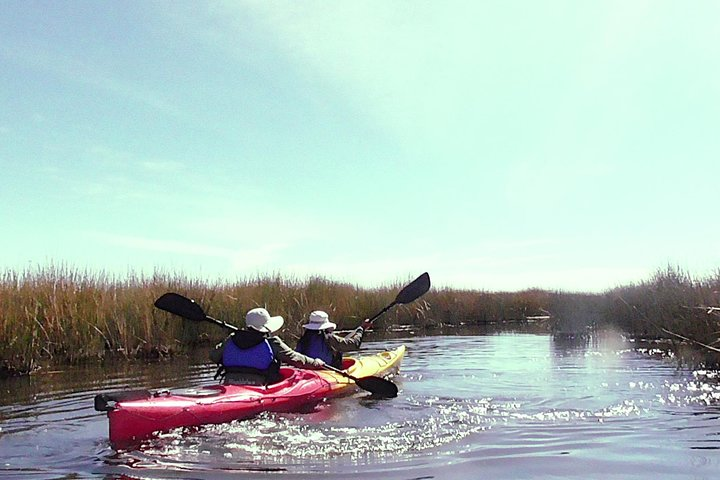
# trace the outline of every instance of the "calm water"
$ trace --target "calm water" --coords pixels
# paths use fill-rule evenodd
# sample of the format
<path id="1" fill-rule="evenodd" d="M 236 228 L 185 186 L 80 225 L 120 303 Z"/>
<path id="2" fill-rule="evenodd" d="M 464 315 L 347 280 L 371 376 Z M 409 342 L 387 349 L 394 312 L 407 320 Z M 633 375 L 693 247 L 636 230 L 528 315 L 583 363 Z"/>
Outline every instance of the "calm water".
<path id="1" fill-rule="evenodd" d="M 673 362 L 634 347 L 613 336 L 579 345 L 560 344 L 548 336 L 521 334 L 475 336 L 416 337 L 364 344 L 363 350 L 373 351 L 405 343 L 408 348 L 401 375 L 395 379 L 402 391 L 398 399 L 373 401 L 363 392 L 325 404 L 310 414 L 269 414 L 230 424 L 206 427 L 194 432 L 171 432 L 131 452 L 115 452 L 108 446 L 106 416 L 93 410 L 92 399 L 97 392 L 124 388 L 194 386 L 211 382 L 213 368 L 201 362 L 175 360 L 168 364 L 67 370 L 26 379 L 0 382 L 0 477 L 28 479 L 69 478 L 115 479 L 120 478 L 274 478 L 417 479 L 488 478 L 653 478 L 714 479 L 720 475 L 720 387 L 715 373 L 678 369 Z"/>

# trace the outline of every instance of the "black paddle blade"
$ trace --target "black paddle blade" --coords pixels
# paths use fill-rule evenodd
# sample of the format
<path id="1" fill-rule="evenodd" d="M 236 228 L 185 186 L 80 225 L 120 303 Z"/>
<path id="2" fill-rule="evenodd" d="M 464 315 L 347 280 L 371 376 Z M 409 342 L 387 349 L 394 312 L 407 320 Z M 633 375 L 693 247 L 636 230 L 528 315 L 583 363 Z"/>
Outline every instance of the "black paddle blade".
<path id="1" fill-rule="evenodd" d="M 430 289 L 431 283 L 429 274 L 425 272 L 401 290 L 398 294 L 395 301 L 396 304 L 405 304 L 410 303 L 426 293 Z"/>
<path id="2" fill-rule="evenodd" d="M 379 377 L 370 376 L 366 377 L 355 379 L 357 385 L 361 388 L 370 392 L 378 397 L 393 398 L 397 397 L 398 393 L 398 389 L 396 385 L 390 381 Z"/>
<path id="3" fill-rule="evenodd" d="M 192 300 L 179 294 L 170 292 L 171 293 L 165 293 L 154 302 L 154 306 L 160 309 L 187 319 L 198 321 L 206 321 L 206 315 L 202 307 Z"/>

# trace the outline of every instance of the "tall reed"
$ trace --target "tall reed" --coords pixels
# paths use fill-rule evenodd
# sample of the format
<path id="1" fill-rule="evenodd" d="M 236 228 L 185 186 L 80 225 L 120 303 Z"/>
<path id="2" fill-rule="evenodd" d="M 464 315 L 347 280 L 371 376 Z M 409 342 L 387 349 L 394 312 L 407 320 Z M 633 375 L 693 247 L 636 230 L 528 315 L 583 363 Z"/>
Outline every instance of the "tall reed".
<path id="1" fill-rule="evenodd" d="M 269 275 L 227 282 L 200 281 L 179 273 L 160 271 L 148 276 L 133 273 L 117 276 L 52 264 L 48 266 L 18 271 L 10 269 L 0 273 L 0 375 L 29 372 L 46 363 L 69 363 L 108 358 L 160 358 L 182 352 L 201 344 L 219 341 L 228 333 L 214 325 L 182 320 L 152 307 L 154 300 L 167 291 L 175 291 L 195 300 L 212 316 L 241 326 L 245 311 L 258 306 L 266 307 L 274 315 L 282 315 L 287 321 L 281 336 L 292 345 L 301 333 L 303 323 L 311 310 L 326 310 L 342 330 L 352 328 L 393 301 L 402 284 L 398 283 L 374 289 L 366 289 L 317 277 L 301 279 Z M 554 333 L 584 333 L 590 326 L 611 324 L 633 335 L 651 338 L 675 338 L 668 331 L 710 346 L 720 346 L 720 311 L 709 307 L 720 307 L 720 270 L 706 279 L 695 279 L 677 267 L 659 269 L 650 280 L 596 294 L 555 292 L 533 289 L 517 292 L 497 292 L 444 289 L 433 289 L 413 304 L 397 306 L 375 322 L 378 332 L 410 326 L 427 332 L 446 327 L 498 325 L 502 328 L 518 328 L 548 314 L 552 317 L 535 326 Z M 709 355 L 707 363 L 720 363 L 720 359 Z"/>
<path id="2" fill-rule="evenodd" d="M 712 352 L 714 348 L 720 349 L 720 311 L 716 307 L 720 307 L 720 270 L 707 278 L 695 279 L 688 273 L 677 267 L 668 266 L 667 268 L 658 270 L 650 280 L 634 285 L 617 288 L 606 293 L 607 319 L 624 330 L 649 339 L 666 339 L 693 343 L 701 347 L 705 345 L 709 347 L 704 349 L 713 364 L 718 362 L 718 352 Z"/>
<path id="3" fill-rule="evenodd" d="M 51 266 L 22 271 L 6 270 L 0 278 L 0 374 L 29 372 L 44 363 L 75 363 L 92 359 L 102 359 L 120 356 L 130 358 L 159 358 L 181 352 L 198 344 L 218 341 L 228 334 L 213 324 L 185 321 L 154 308 L 153 301 L 167 291 L 178 292 L 195 300 L 212 316 L 240 325 L 247 310 L 259 306 L 266 307 L 274 315 L 282 315 L 287 321 L 282 336 L 290 343 L 301 335 L 302 324 L 311 310 L 326 310 L 340 328 L 353 328 L 391 302 L 400 286 L 394 285 L 373 290 L 368 290 L 315 277 L 307 279 L 284 279 L 277 275 L 241 280 L 231 283 L 214 283 L 197 281 L 181 274 L 158 272 L 148 278 L 130 273 L 122 277 L 73 269 L 63 266 Z M 416 309 L 402 307 L 390 312 L 379 324 L 387 320 L 405 323 L 413 322 L 418 314 Z"/>

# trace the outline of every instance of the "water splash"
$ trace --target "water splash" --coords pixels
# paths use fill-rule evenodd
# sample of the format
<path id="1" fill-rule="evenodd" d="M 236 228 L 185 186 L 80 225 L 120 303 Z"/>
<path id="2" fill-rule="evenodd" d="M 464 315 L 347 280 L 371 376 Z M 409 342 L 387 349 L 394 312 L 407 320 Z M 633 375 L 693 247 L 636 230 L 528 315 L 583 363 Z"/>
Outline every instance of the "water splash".
<path id="1" fill-rule="evenodd" d="M 364 459 L 411 455 L 455 442 L 472 434 L 483 431 L 499 421 L 507 420 L 509 411 L 516 407 L 511 404 L 493 404 L 487 399 L 457 401 L 435 397 L 425 398 L 405 398 L 407 411 L 423 412 L 418 415 L 408 414 L 406 419 L 373 426 L 343 426 L 309 422 L 300 415 L 264 413 L 255 418 L 226 424 L 208 426 L 186 438 L 182 429 L 178 429 L 148 443 L 144 449 L 145 454 L 158 457 L 202 456 L 204 451 L 222 452 L 224 458 L 257 462 L 286 462 L 294 460 Z"/>

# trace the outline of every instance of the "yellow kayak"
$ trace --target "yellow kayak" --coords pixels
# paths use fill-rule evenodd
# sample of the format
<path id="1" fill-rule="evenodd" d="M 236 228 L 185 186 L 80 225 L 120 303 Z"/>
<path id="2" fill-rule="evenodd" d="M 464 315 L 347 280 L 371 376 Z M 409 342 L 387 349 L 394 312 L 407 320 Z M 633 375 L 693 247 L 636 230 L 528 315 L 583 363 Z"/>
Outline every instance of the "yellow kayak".
<path id="1" fill-rule="evenodd" d="M 384 378 L 395 374 L 399 371 L 400 365 L 407 348 L 403 345 L 393 350 L 381 352 L 375 355 L 361 356 L 357 358 L 343 357 L 343 370 L 348 374 L 354 377 L 359 378 L 373 376 Z M 330 387 L 330 395 L 333 396 L 343 394 L 349 390 L 354 390 L 356 386 L 355 382 L 339 373 L 326 370 L 316 370 L 317 375 L 327 381 Z"/>

